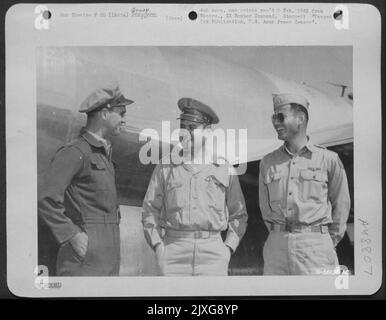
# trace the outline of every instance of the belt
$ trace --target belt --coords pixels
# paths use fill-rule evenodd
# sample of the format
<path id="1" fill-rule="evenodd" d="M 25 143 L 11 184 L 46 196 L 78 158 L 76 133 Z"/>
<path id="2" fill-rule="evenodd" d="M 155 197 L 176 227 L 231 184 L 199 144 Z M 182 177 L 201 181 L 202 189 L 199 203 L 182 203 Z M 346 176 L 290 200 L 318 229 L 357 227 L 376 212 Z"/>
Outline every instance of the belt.
<path id="1" fill-rule="evenodd" d="M 114 214 L 110 215 L 102 215 L 98 216 L 82 217 L 83 222 L 86 224 L 119 224 L 120 222 L 120 217 L 117 215 Z"/>
<path id="2" fill-rule="evenodd" d="M 271 226 L 270 230 L 272 231 L 281 232 L 300 233 L 305 232 L 309 232 L 328 233 L 328 226 L 324 225 L 314 226 L 299 225 L 289 224 L 271 224 Z"/>
<path id="3" fill-rule="evenodd" d="M 204 239 L 212 237 L 220 236 L 220 232 L 218 231 L 197 231 L 191 230 L 193 231 L 181 230 L 177 230 L 167 229 L 165 234 L 167 237 L 182 238 L 183 238 Z"/>

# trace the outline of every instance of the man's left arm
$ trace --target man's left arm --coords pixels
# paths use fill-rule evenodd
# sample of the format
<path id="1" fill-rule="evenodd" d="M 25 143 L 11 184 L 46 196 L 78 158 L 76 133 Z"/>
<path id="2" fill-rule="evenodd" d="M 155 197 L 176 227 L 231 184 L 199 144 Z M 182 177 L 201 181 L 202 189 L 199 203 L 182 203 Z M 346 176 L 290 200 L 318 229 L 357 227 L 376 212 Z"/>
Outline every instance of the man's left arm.
<path id="1" fill-rule="evenodd" d="M 329 231 L 335 247 L 343 237 L 346 230 L 346 223 L 349 215 L 350 207 L 350 199 L 347 178 L 344 167 L 341 161 L 336 153 L 333 153 L 330 163 L 328 173 L 328 195 L 332 208 L 332 223 L 329 227 Z"/>
<path id="2" fill-rule="evenodd" d="M 230 175 L 230 183 L 227 192 L 226 198 L 227 206 L 229 214 L 228 225 L 228 229 L 225 244 L 232 250 L 232 254 L 235 251 L 246 230 L 248 217 L 247 213 L 246 208 L 245 200 L 240 186 L 239 180 L 237 175 Z"/>

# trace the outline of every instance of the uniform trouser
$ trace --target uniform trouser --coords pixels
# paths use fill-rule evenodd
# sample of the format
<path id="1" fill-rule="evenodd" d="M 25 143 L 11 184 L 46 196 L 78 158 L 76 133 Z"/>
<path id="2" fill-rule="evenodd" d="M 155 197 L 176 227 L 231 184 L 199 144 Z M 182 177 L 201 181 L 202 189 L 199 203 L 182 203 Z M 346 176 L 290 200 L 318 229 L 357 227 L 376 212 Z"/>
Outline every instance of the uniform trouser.
<path id="1" fill-rule="evenodd" d="M 298 233 L 280 232 L 271 231 L 264 246 L 263 254 L 264 258 L 264 275 L 305 275 L 330 274 L 334 272 L 338 266 L 338 259 L 329 233 L 307 232 Z"/>
<path id="2" fill-rule="evenodd" d="M 228 276 L 228 266 L 230 258 L 230 250 L 223 242 L 220 233 L 218 234 L 205 239 L 182 238 L 166 236 L 164 240 L 165 248 L 161 258 L 158 260 L 161 275 L 168 276 Z"/>
<path id="3" fill-rule="evenodd" d="M 80 257 L 75 251 L 69 242 L 65 243 L 59 250 L 56 264 L 57 276 L 119 276 L 120 256 L 120 239 L 119 224 L 87 224 L 83 225 L 88 237 L 88 245 L 86 253 L 84 257 Z"/>

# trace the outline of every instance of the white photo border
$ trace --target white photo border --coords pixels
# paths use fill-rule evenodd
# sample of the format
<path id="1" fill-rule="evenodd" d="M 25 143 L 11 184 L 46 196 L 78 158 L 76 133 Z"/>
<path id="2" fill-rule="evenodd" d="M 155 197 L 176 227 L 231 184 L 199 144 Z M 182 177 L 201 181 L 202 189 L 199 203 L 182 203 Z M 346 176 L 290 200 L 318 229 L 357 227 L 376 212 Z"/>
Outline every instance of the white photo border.
<path id="1" fill-rule="evenodd" d="M 34 27 L 36 4 L 18 4 L 11 7 L 6 14 L 6 99 L 7 233 L 7 279 L 9 290 L 17 296 L 32 297 L 160 296 L 245 296 L 274 295 L 367 295 L 375 293 L 381 287 L 382 277 L 382 191 L 381 182 L 381 85 L 380 81 L 381 19 L 379 11 L 373 6 L 365 4 L 345 4 L 350 14 L 350 27 L 346 30 L 337 30 L 332 20 L 328 26 L 261 26 L 257 29 L 247 25 L 234 25 L 194 24 L 186 18 L 182 22 L 165 21 L 162 17 L 169 12 L 186 14 L 203 7 L 224 6 L 247 7 L 295 7 L 322 8 L 332 12 L 337 4 L 264 4 L 175 4 L 171 5 L 145 4 L 47 4 L 53 15 L 49 30 L 39 30 Z M 61 282 L 61 288 L 39 289 L 35 286 L 37 258 L 37 184 L 36 129 L 36 48 L 48 46 L 221 46 L 321 46 L 353 46 L 353 85 L 355 93 L 354 112 L 354 150 L 355 244 L 355 275 L 349 277 L 349 289 L 340 290 L 335 288 L 336 276 L 234 276 L 225 278 L 219 277 L 181 277 L 177 278 L 148 277 L 52 277 L 49 282 Z M 59 18 L 58 13 L 67 9 L 84 11 L 114 8 L 128 10 L 133 7 L 148 8 L 159 14 L 160 18 L 148 20 L 117 19 L 102 24 L 95 20 Z M 297 32 L 297 37 L 288 37 L 288 31 L 292 29 Z M 125 25 L 125 38 L 119 31 Z M 364 15 L 367 23 L 362 23 Z"/>

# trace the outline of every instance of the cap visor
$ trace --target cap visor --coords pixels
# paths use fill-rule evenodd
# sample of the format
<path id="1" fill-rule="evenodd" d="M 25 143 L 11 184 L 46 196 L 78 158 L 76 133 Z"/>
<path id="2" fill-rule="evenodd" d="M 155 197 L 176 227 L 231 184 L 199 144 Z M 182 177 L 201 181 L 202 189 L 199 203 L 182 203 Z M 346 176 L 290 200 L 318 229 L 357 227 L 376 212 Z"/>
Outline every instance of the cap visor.
<path id="1" fill-rule="evenodd" d="M 135 102 L 133 100 L 127 99 L 125 98 L 121 103 L 120 101 L 120 105 L 129 105 Z"/>

